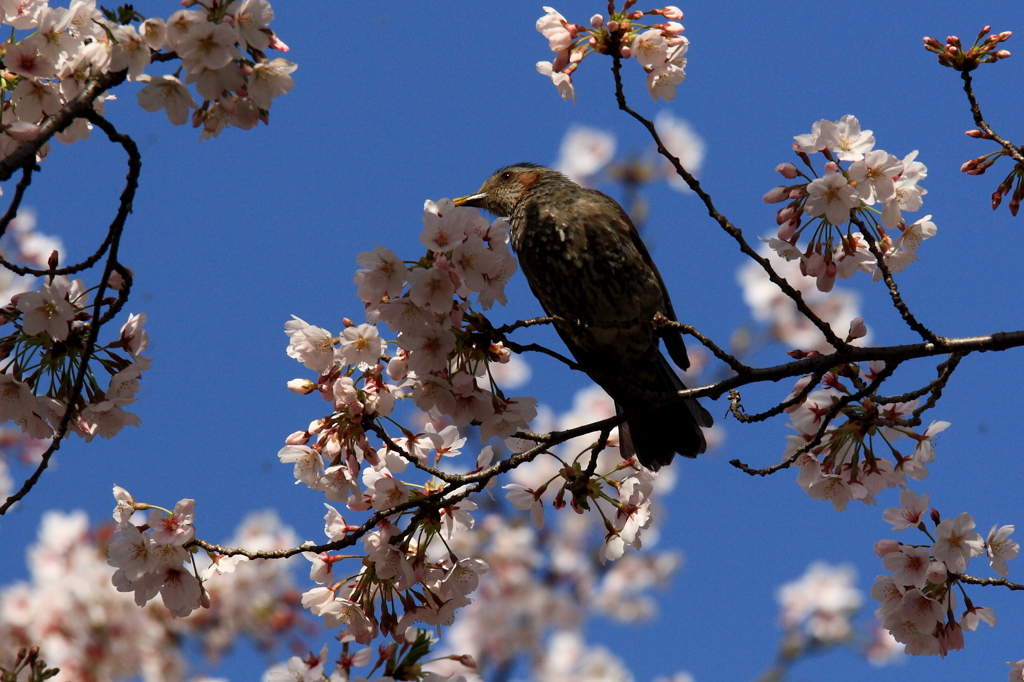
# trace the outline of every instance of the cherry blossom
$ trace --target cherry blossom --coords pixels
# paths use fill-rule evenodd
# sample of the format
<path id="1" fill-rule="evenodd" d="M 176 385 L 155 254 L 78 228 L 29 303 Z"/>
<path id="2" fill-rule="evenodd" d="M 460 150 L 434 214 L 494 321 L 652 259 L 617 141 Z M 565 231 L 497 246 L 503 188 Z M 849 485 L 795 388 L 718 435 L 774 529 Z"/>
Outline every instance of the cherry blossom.
<path id="1" fill-rule="evenodd" d="M 837 172 L 829 172 L 824 177 L 812 181 L 807 188 L 808 198 L 804 207 L 804 212 L 813 217 L 824 217 L 833 225 L 843 225 L 849 221 L 851 210 L 859 207 L 860 203 L 856 188 L 852 187 L 844 176 Z"/>
<path id="2" fill-rule="evenodd" d="M 34 336 L 46 332 L 55 342 L 67 339 L 70 329 L 70 324 L 76 312 L 75 308 L 67 299 L 64 292 L 52 283 L 43 285 L 38 292 L 28 291 L 17 296 L 17 309 L 25 314 L 22 322 L 25 333 Z"/>
<path id="3" fill-rule="evenodd" d="M 971 558 L 985 554 L 984 542 L 979 534 L 974 531 L 975 523 L 972 517 L 966 512 L 962 512 L 954 519 L 947 519 L 938 524 L 935 531 L 936 542 L 931 547 L 932 556 L 941 561 L 953 572 L 960 573 L 965 570 Z"/>
<path id="4" fill-rule="evenodd" d="M 164 110 L 170 122 L 174 125 L 184 125 L 189 119 L 189 110 L 198 107 L 188 89 L 177 79 L 171 76 L 160 76 L 154 77 L 144 73 L 136 79 L 147 84 L 144 88 L 137 93 L 138 104 L 144 109 L 151 112 Z"/>
<path id="5" fill-rule="evenodd" d="M 986 552 L 989 558 L 990 564 L 995 572 L 1004 577 L 1008 575 L 1007 561 L 1016 557 L 1019 552 L 1019 544 L 1008 538 L 1014 532 L 1014 525 L 1008 525 L 1000 527 L 994 525 L 990 531 L 985 542 Z"/>
<path id="6" fill-rule="evenodd" d="M 898 531 L 917 526 L 923 522 L 929 510 L 929 495 L 918 496 L 915 492 L 905 488 L 900 494 L 901 508 L 889 508 L 884 511 L 883 518 L 886 522 L 893 524 L 893 530 Z"/>

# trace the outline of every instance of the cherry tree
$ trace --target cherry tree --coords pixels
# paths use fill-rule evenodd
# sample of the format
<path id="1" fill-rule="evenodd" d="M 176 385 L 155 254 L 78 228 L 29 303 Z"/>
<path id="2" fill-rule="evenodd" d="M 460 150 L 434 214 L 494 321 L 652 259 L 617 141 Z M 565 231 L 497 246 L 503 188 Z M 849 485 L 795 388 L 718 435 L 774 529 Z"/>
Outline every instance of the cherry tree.
<path id="1" fill-rule="evenodd" d="M 506 679 L 525 658 L 536 679 L 630 676 L 616 652 L 585 642 L 582 624 L 596 615 L 630 623 L 651 617 L 657 603 L 650 593 L 681 567 L 679 551 L 649 544 L 672 519 L 664 508 L 681 466 L 651 472 L 620 451 L 618 429 L 625 419 L 602 391 L 587 388 L 562 414 L 545 407 L 539 395 L 518 394 L 533 357 L 555 362 L 567 375 L 586 368 L 530 335 L 556 321 L 550 317 L 514 319 L 503 312 L 517 267 L 504 216 L 487 216 L 442 196 L 424 199 L 419 244 L 366 243 L 361 251 L 331 258 L 331 268 L 349 267 L 358 296 L 312 318 L 281 320 L 297 376 L 286 384 L 303 415 L 278 447 L 278 460 L 308 492 L 309 513 L 323 518 L 323 535 L 303 538 L 268 511 L 247 516 L 229 542 L 216 542 L 202 531 L 215 499 L 136 499 L 131 490 L 114 485 L 113 521 L 95 528 L 82 513 L 47 512 L 29 554 L 31 579 L 0 591 L 0 668 L 12 679 L 187 679 L 183 641 L 197 641 L 213 660 L 244 637 L 282 660 L 268 667 L 264 680 Z M 926 211 L 929 149 L 893 148 L 854 114 L 805 120 L 789 139 L 760 142 L 778 147 L 777 184 L 750 194 L 773 206 L 776 228 L 764 237 L 733 222 L 697 176 L 706 149 L 688 124 L 627 98 L 628 82 L 638 80 L 655 103 L 682 97 L 690 54 L 679 7 L 642 8 L 630 0 L 575 19 L 546 7 L 535 25 L 553 56 L 535 65 L 565 102 L 586 106 L 578 84 L 583 69 L 609 69 L 608 98 L 648 136 L 658 157 L 615 159 L 613 135 L 580 127 L 568 132 L 559 167 L 582 185 L 612 179 L 639 227 L 648 216 L 644 188 L 661 179 L 703 205 L 710 225 L 745 258 L 738 277 L 763 341 L 789 356 L 766 364 L 746 333 L 723 339 L 664 315 L 633 323 L 680 331 L 692 340 L 688 389 L 650 403 L 701 397 L 728 416 L 728 429 L 757 429 L 770 420 L 786 423 L 790 436 L 766 435 L 757 458 L 734 458 L 718 475 L 789 478 L 830 513 L 875 504 L 893 534 L 874 543 L 879 573 L 866 603 L 849 568 L 819 563 L 778 591 L 782 640 L 764 679 L 779 679 L 808 654 L 847 645 L 879 664 L 905 655 L 947 657 L 999 622 L 988 597 L 995 590 L 1024 590 L 1008 577 L 1018 550 L 1011 518 L 975 518 L 970 510 L 951 510 L 928 492 L 928 471 L 946 464 L 937 436 L 957 424 L 942 394 L 973 353 L 1010 351 L 1024 344 L 1024 330 L 952 333 L 920 319 L 898 285 L 934 249 L 947 225 Z M 4 239 L 3 417 L 12 458 L 4 462 L 2 515 L 36 492 L 67 441 L 109 439 L 142 422 L 131 412 L 153 364 L 146 314 L 134 307 L 135 272 L 120 255 L 131 233 L 144 156 L 112 112 L 114 92 L 133 92 L 141 108 L 195 128 L 201 141 L 270 124 L 273 102 L 293 90 L 296 64 L 274 54 L 290 51 L 270 26 L 275 17 L 268 0 L 191 2 L 165 17 L 78 0 L 65 9 L 40 0 L 0 2 L 11 36 L 4 46 L 0 180 L 14 181 L 0 226 Z M 81 144 L 100 134 L 127 156 L 127 174 L 108 229 L 89 257 L 68 266 L 60 241 L 38 229 L 26 204 L 35 178 L 61 160 L 61 145 Z M 1024 156 L 983 114 L 973 81 L 1005 59 L 1010 32 L 985 27 L 972 40 L 924 38 L 924 48 L 959 77 L 981 155 L 962 165 L 967 176 L 1005 170 L 990 205 L 1017 214 L 1024 191 Z M 900 344 L 878 339 L 842 281 L 863 280 L 916 339 Z M 864 636 L 854 632 L 853 616 L 873 609 L 879 624 Z M 304 649 L 327 630 L 331 643 L 289 658 L 282 643 Z M 720 426 L 705 434 L 713 447 L 726 437 Z M 1010 664 L 1010 680 L 1023 679 L 1020 662 Z"/>

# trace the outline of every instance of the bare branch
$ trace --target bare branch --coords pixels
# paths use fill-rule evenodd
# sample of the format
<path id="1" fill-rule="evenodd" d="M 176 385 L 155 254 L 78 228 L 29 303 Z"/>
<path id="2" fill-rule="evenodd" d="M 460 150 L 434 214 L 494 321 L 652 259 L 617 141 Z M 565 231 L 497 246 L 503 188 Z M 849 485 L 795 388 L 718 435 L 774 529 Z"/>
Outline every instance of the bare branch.
<path id="1" fill-rule="evenodd" d="M 936 335 L 917 320 L 903 301 L 897 286 L 878 246 L 877 241 L 860 218 L 851 215 L 851 221 L 859 227 L 870 250 L 877 262 L 877 266 L 881 272 L 894 305 L 907 325 L 927 341 L 939 345 L 943 345 L 945 339 Z"/>
<path id="2" fill-rule="evenodd" d="M 743 411 L 739 390 L 733 390 L 729 391 L 730 412 L 740 423 L 747 423 L 760 422 L 782 413 L 788 408 L 801 403 L 820 382 L 824 375 L 825 371 L 818 371 L 811 375 L 809 382 L 795 395 L 772 408 L 761 413 L 749 415 Z"/>
<path id="3" fill-rule="evenodd" d="M 117 261 L 120 241 L 127 216 L 130 212 L 141 170 L 141 158 L 137 146 L 129 136 L 118 133 L 112 125 L 93 111 L 82 113 L 105 131 L 111 141 L 121 145 L 128 155 L 128 170 L 125 188 L 121 193 L 119 210 L 109 229 L 106 241 L 109 245 L 107 259 L 99 285 L 96 291 L 88 337 L 79 359 L 79 366 L 71 392 L 67 397 L 67 408 L 57 428 L 52 443 L 42 455 L 39 465 L 18 491 L 9 496 L 0 507 L 0 515 L 4 514 L 18 501 L 25 497 L 36 484 L 68 433 L 72 419 L 78 415 L 75 404 L 82 395 L 90 361 L 94 354 L 100 328 L 113 317 L 127 299 L 128 287 L 123 287 L 116 301 L 103 314 L 104 296 L 110 276 L 114 271 L 127 272 Z M 46 125 L 61 113 L 49 118 Z"/>
<path id="4" fill-rule="evenodd" d="M 972 83 L 973 79 L 969 70 L 963 70 L 959 72 L 964 83 L 963 88 L 968 98 L 972 114 L 976 125 L 988 135 L 992 139 L 1001 145 L 1013 159 L 1020 163 L 1024 163 L 1024 155 L 1021 154 L 1021 149 L 1004 139 L 994 132 L 983 116 L 978 102 L 973 91 Z"/>
<path id="5" fill-rule="evenodd" d="M 1003 586 L 1015 591 L 1024 590 L 1024 584 L 1014 583 L 1005 578 L 979 578 L 965 574 L 952 574 L 952 576 L 964 583 L 985 586 Z"/>

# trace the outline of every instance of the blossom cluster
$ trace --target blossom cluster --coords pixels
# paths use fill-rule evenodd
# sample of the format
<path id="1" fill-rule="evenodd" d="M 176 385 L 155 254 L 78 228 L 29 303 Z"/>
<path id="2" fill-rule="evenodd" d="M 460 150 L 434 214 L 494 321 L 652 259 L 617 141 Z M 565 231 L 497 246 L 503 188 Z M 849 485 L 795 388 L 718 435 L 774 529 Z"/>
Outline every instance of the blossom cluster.
<path id="1" fill-rule="evenodd" d="M 38 280 L 29 276 L 15 277 L 5 270 L 0 282 L 0 301 L 8 301 L 0 310 L 0 330 L 9 325 L 9 332 L 0 338 L 0 423 L 11 422 L 28 438 L 41 440 L 53 438 L 69 406 L 81 359 L 92 331 L 91 289 L 87 289 L 82 280 L 59 276 Z M 70 406 L 74 413 L 70 423 L 71 431 L 89 442 L 96 436 L 111 438 L 127 425 L 139 425 L 139 417 L 123 409 L 135 402 L 142 373 L 150 368 L 151 360 L 142 355 L 148 345 L 148 336 L 143 327 L 147 317 L 143 314 L 129 316 L 115 341 L 95 347 L 85 378 L 83 393 Z M 60 243 L 34 231 L 35 223 L 31 212 L 11 223 L 12 240 L 4 249 L 6 257 L 38 267 L 56 266 L 61 249 Z M 115 273 L 108 284 L 112 289 L 120 286 L 122 277 Z M 98 375 L 110 376 L 103 386 Z"/>
<path id="2" fill-rule="evenodd" d="M 44 234 L 37 230 L 35 214 L 31 209 L 23 208 L 19 215 L 11 221 L 5 234 L 0 240 L 0 254 L 8 262 L 22 264 L 35 268 L 43 268 L 54 252 L 59 255 L 64 250 L 60 240 Z M 16 424 L 12 427 L 0 425 L 0 499 L 7 498 L 14 484 L 9 472 L 10 465 L 17 460 L 25 464 L 35 464 L 48 446 L 48 441 L 32 438 Z M 0 305 L 7 305 L 15 295 L 34 289 L 38 286 L 38 281 L 30 275 L 17 275 L 4 267 L 0 272 Z"/>
<path id="3" fill-rule="evenodd" d="M 923 38 L 925 49 L 937 55 L 938 61 L 941 65 L 960 71 L 970 71 L 985 63 L 991 63 L 1011 57 L 1011 53 L 1004 49 L 999 49 L 1000 44 L 1009 39 L 1013 34 L 1008 31 L 987 35 L 991 30 L 992 26 L 984 26 L 977 35 L 973 45 L 965 50 L 961 40 L 956 36 L 947 37 L 944 45 L 934 38 L 928 37 Z"/>
<path id="4" fill-rule="evenodd" d="M 981 621 L 995 627 L 997 618 L 991 609 L 974 605 L 964 592 L 965 609 L 957 620 L 955 616 L 957 605 L 955 588 L 963 589 L 960 577 L 973 557 L 987 555 L 991 568 L 1004 578 L 1008 572 L 1006 561 L 1018 555 L 1020 545 L 1009 539 L 1013 526 L 993 526 L 986 539 L 975 531 L 975 521 L 966 511 L 951 519 L 942 519 L 935 509 L 929 510 L 929 495 L 920 496 L 910 490 L 902 490 L 899 507 L 886 509 L 882 517 L 897 531 L 915 527 L 928 536 L 930 544 L 906 544 L 886 538 L 875 543 L 875 553 L 882 558 L 884 568 L 892 574 L 878 576 L 871 595 L 881 603 L 876 614 L 895 639 L 905 645 L 908 655 L 943 655 L 964 648 L 964 630 L 974 631 Z M 935 530 L 930 533 L 925 524 L 930 517 Z"/>
<path id="5" fill-rule="evenodd" d="M 71 280 L 64 275 L 47 279 L 37 291 L 26 291 L 13 296 L 10 304 L 0 309 L 3 325 L 11 324 L 14 329 L 0 340 L 4 358 L 0 378 L 0 422 L 12 422 L 33 439 L 53 438 L 68 408 L 77 375 L 78 363 L 86 349 L 91 330 L 92 313 L 90 309 L 89 293 L 82 280 Z M 127 425 L 139 426 L 140 419 L 123 408 L 135 402 L 142 372 L 150 368 L 151 360 L 141 354 L 148 346 L 148 336 L 143 328 L 145 313 L 131 316 L 121 329 L 117 340 L 95 348 L 85 379 L 84 392 L 69 406 L 75 412 L 70 423 L 71 431 L 89 442 L 96 436 L 111 438 Z M 104 389 L 92 368 L 98 364 L 110 377 Z"/>
<path id="6" fill-rule="evenodd" d="M 196 537 L 193 524 L 195 500 L 181 499 L 172 510 L 136 503 L 130 494 L 122 488 L 114 486 L 114 496 L 117 504 L 113 513 L 119 535 L 109 546 L 109 563 L 116 568 L 112 581 L 119 592 L 133 592 L 135 601 L 141 607 L 159 594 L 166 608 L 176 617 L 187 616 L 201 606 L 210 606 L 210 596 L 203 590 L 200 578 L 187 567 L 191 558 L 189 551 L 183 547 Z M 149 510 L 148 521 L 140 527 L 130 521 L 136 511 Z"/>
<path id="7" fill-rule="evenodd" d="M 218 135 L 228 124 L 247 130 L 267 121 L 272 99 L 290 91 L 293 85 L 290 74 L 297 66 L 283 59 L 267 60 L 266 49 L 288 50 L 268 26 L 274 16 L 268 0 L 215 0 L 185 2 L 196 9 L 181 9 L 167 18 L 143 17 L 128 5 L 117 12 L 97 10 L 95 0 L 74 0 L 69 8 L 51 7 L 46 0 L 23 0 L 2 4 L 3 23 L 12 28 L 12 37 L 2 45 L 4 74 L 0 87 L 4 92 L 0 138 L 0 158 L 10 154 L 23 142 L 38 137 L 41 123 L 81 94 L 91 81 L 106 73 L 126 72 L 127 79 L 147 84 L 138 94 L 138 104 L 150 112 L 164 110 L 172 124 L 182 125 L 191 117 L 193 126 L 203 128 L 201 139 Z M 154 60 L 163 61 L 180 57 L 186 84 L 194 84 L 204 103 L 197 105 L 189 90 L 175 75 L 153 75 L 146 73 Z M 56 136 L 65 145 L 88 137 L 91 124 L 81 117 Z M 102 113 L 106 93 L 95 99 L 97 110 Z"/>
<path id="8" fill-rule="evenodd" d="M 487 321 L 473 306 L 488 310 L 496 300 L 504 304 L 504 286 L 517 267 L 507 244 L 507 223 L 500 219 L 489 224 L 477 211 L 445 200 L 426 202 L 421 242 L 429 249 L 423 259 L 407 264 L 383 246 L 359 255 L 355 281 L 369 322 L 358 325 L 348 320 L 339 337 L 296 318 L 286 325 L 290 355 L 318 374 L 317 382 L 298 378 L 288 385 L 297 394 L 317 393 L 331 404 L 331 413 L 290 436 L 278 458 L 294 465 L 295 478 L 354 512 L 391 512 L 395 507 L 445 488 L 444 479 L 432 478 L 425 483 L 398 479 L 408 467 L 460 469 L 489 467 L 494 450 L 486 447 L 472 466 L 458 464 L 465 441 L 459 427 L 477 426 L 480 440 L 507 439 L 530 423 L 537 412 L 532 398 L 506 398 L 491 372 L 491 363 L 509 362 L 509 350 L 489 339 Z M 333 575 L 333 564 L 343 558 L 329 553 L 315 557 L 311 578 L 321 586 L 303 595 L 303 604 L 332 628 L 341 625 L 362 645 L 382 631 L 399 642 L 413 623 L 450 624 L 455 609 L 466 604 L 487 564 L 450 550 L 453 534 L 473 528 L 473 502 L 461 498 L 422 518 L 409 519 L 404 530 L 397 525 L 403 515 L 399 509 L 362 536 L 365 557 L 361 571 L 348 578 Z M 407 398 L 430 419 L 419 433 L 399 425 L 402 436 L 388 437 L 384 426 L 397 423 L 392 416 L 396 402 Z M 325 533 L 336 541 L 354 529 L 330 506 Z M 382 338 L 378 326 L 382 321 L 398 336 L 391 341 Z M 382 439 L 379 448 L 370 443 L 370 435 Z"/>
<path id="9" fill-rule="evenodd" d="M 557 54 L 553 62 L 538 62 L 536 68 L 540 74 L 550 77 L 563 99 L 576 101 L 572 75 L 584 58 L 592 54 L 614 54 L 622 58 L 634 57 L 647 74 L 646 87 L 654 101 L 675 99 L 676 88 L 685 78 L 686 54 L 690 43 L 682 34 L 685 28 L 677 21 L 684 16 L 678 7 L 671 6 L 645 11 L 628 11 L 635 0 L 626 0 L 622 12 L 612 12 L 607 19 L 601 14 L 594 15 L 587 26 L 570 23 L 552 7 L 544 7 L 545 15 L 536 22 L 536 29 L 548 40 L 550 49 Z M 653 17 L 658 23 L 650 24 L 642 23 L 643 17 Z"/>
<path id="10" fill-rule="evenodd" d="M 295 478 L 354 512 L 377 512 L 362 527 L 349 522 L 329 504 L 324 533 L 333 543 L 359 530 L 363 550 L 354 556 L 329 551 L 310 555 L 312 580 L 319 585 L 303 595 L 302 602 L 330 628 L 344 627 L 344 635 L 363 645 L 384 634 L 400 646 L 420 622 L 429 626 L 452 625 L 456 609 L 467 608 L 459 622 L 473 621 L 472 613 L 501 613 L 512 604 L 495 610 L 485 599 L 483 612 L 469 598 L 479 586 L 515 580 L 493 594 L 505 596 L 533 584 L 537 565 L 524 551 L 478 555 L 488 536 L 496 543 L 511 535 L 536 542 L 532 532 L 491 515 L 480 530 L 473 515 L 478 506 L 458 491 L 469 489 L 445 478 L 445 472 L 471 470 L 492 479 L 497 455 L 502 449 L 523 452 L 535 444 L 514 436 L 537 416 L 533 399 L 505 397 L 490 367 L 510 359 L 508 350 L 489 339 L 490 324 L 472 306 L 478 302 L 483 310 L 504 299 L 503 286 L 516 267 L 507 245 L 507 224 L 502 218 L 489 223 L 478 212 L 443 201 L 426 203 L 422 241 L 428 253 L 416 262 L 404 262 L 383 246 L 359 255 L 360 270 L 355 279 L 369 322 L 359 325 L 349 321 L 338 336 L 296 318 L 286 325 L 291 356 L 319 374 L 316 382 L 299 378 L 288 384 L 296 394 L 320 393 L 334 411 L 289 437 L 278 458 L 293 465 Z M 513 468 L 505 497 L 512 508 L 527 511 L 536 527 L 544 526 L 545 506 L 570 507 L 594 524 L 575 525 L 576 545 L 592 534 L 599 540 L 590 551 L 602 562 L 622 557 L 626 546 L 640 547 L 642 531 L 651 527 L 651 499 L 660 476 L 620 457 L 614 430 L 605 443 L 587 436 L 561 445 L 558 456 L 538 459 Z M 615 414 L 611 398 L 599 391 L 600 397 L 561 429 Z M 426 415 L 419 433 L 397 424 L 396 402 L 407 398 Z M 472 463 L 460 465 L 467 439 L 461 430 L 474 425 L 482 447 Z M 456 500 L 412 510 L 410 503 L 443 490 Z M 622 594 L 606 601 L 622 612 L 650 610 Z M 424 483 L 409 478 L 408 464 L 432 474 Z M 339 561 L 361 559 L 354 571 L 341 571 Z M 383 321 L 398 337 L 383 339 L 377 325 Z M 619 591 L 638 593 L 643 586 L 622 581 Z M 385 424 L 398 425 L 402 436 L 386 436 Z M 514 571 L 505 567 L 510 560 L 522 566 Z M 497 632 L 497 624 L 479 631 Z M 475 644 L 467 649 L 485 655 Z"/>
<path id="11" fill-rule="evenodd" d="M 781 163 L 776 169 L 784 178 L 796 182 L 775 187 L 764 196 L 765 203 L 789 202 L 776 213 L 777 236 L 768 240 L 769 246 L 787 260 L 799 261 L 802 274 L 815 279 L 819 291 L 830 292 L 837 278 L 848 279 L 858 271 L 873 273 L 873 281 L 881 280 L 883 274 L 869 245 L 874 242 L 890 272 L 899 272 L 917 259 L 917 250 L 922 241 L 935 235 L 936 227 L 928 215 L 907 226 L 902 212 L 920 210 L 926 190 L 918 183 L 927 176 L 926 166 L 916 160 L 917 150 L 901 159 L 875 147 L 875 139 L 870 130 L 862 130 L 859 120 L 847 114 L 838 121 L 821 120 L 813 124 L 811 133 L 796 136 L 793 148 L 806 170 L 792 163 Z M 822 176 L 817 175 L 810 154 L 822 153 L 826 160 Z M 804 235 L 810 235 L 805 246 L 797 245 Z M 856 229 L 861 224 L 867 235 Z"/>
<path id="12" fill-rule="evenodd" d="M 857 644 L 860 652 L 875 666 L 893 663 L 903 652 L 903 645 L 895 641 L 884 628 L 873 627 L 869 636 L 858 641 L 851 619 L 860 612 L 863 602 L 863 595 L 856 587 L 856 574 L 852 566 L 833 566 L 823 562 L 814 562 L 799 579 L 785 584 L 777 591 L 777 598 L 781 607 L 780 620 L 784 633 L 780 649 L 782 660 L 793 660 L 806 653 L 820 651 L 822 647 Z"/>
<path id="13" fill-rule="evenodd" d="M 530 507 L 532 522 L 524 523 L 506 508 L 484 515 L 471 531 L 455 535 L 453 549 L 474 552 L 491 567 L 468 605 L 445 633 L 443 652 L 471 654 L 484 678 L 523 657 L 532 662 L 535 679 L 557 680 L 578 672 L 582 679 L 621 680 L 622 663 L 603 650 L 584 647 L 579 631 L 590 616 L 603 615 L 624 623 L 639 623 L 657 615 L 657 601 L 648 593 L 668 580 L 682 566 L 682 557 L 674 550 L 661 549 L 627 553 L 610 562 L 631 538 L 638 541 L 642 514 L 645 533 L 655 536 L 666 519 L 663 501 L 674 490 L 675 472 L 667 467 L 654 474 L 622 460 L 612 435 L 609 446 L 599 454 L 596 472 L 610 472 L 597 480 L 607 493 L 586 499 L 592 513 L 562 513 L 547 518 L 543 512 L 563 505 L 564 488 L 554 485 L 572 459 L 593 444 L 594 436 L 583 436 L 552 450 L 557 457 L 542 457 L 517 467 L 508 474 L 513 483 L 505 499 L 513 506 Z M 558 415 L 544 409 L 534 428 L 546 431 L 572 428 L 614 414 L 614 402 L 596 386 L 579 390 L 571 410 Z M 449 662 L 430 669 L 440 673 L 472 673 Z M 637 505 L 628 504 L 640 500 L 639 489 L 648 495 Z M 611 503 L 626 500 L 621 511 Z M 536 498 L 525 490 L 542 491 Z"/>
<path id="14" fill-rule="evenodd" d="M 204 584 L 212 605 L 185 618 L 168 618 L 167 611 L 152 604 L 147 608 L 138 608 L 132 594 L 116 591 L 111 580 L 117 569 L 108 564 L 107 554 L 114 539 L 110 523 L 91 528 L 84 513 L 47 512 L 43 517 L 37 540 L 25 556 L 30 573 L 29 580 L 9 585 L 0 590 L 0 668 L 13 662 L 19 648 L 38 646 L 48 663 L 61 670 L 56 682 L 89 680 L 108 682 L 139 677 L 179 682 L 190 679 L 184 649 L 199 645 L 212 660 L 246 636 L 262 649 L 271 650 L 283 639 L 295 639 L 307 625 L 302 615 L 288 561 L 255 561 L 242 563 L 234 572 L 211 575 Z M 282 526 L 273 514 L 264 513 L 248 516 L 229 544 L 243 544 L 254 549 L 280 549 L 297 543 L 292 531 Z M 204 552 L 194 556 L 201 574 L 211 562 Z"/>
<path id="15" fill-rule="evenodd" d="M 822 380 L 822 388 L 812 391 L 800 402 L 787 408 L 795 434 L 788 436 L 783 461 L 794 459 L 799 471 L 797 482 L 810 497 L 831 502 L 837 511 L 843 511 L 851 499 L 870 505 L 875 504 L 875 495 L 888 488 L 905 487 L 907 479 L 922 480 L 928 476 L 927 465 L 935 460 L 934 438 L 951 425 L 944 421 L 934 421 L 920 434 L 906 424 L 920 404 L 916 399 L 905 402 L 877 402 L 868 397 L 850 401 L 839 409 L 817 443 L 816 438 L 826 418 L 836 411 L 836 404 L 856 392 L 847 384 L 874 380 L 884 369 L 884 362 L 873 362 L 863 369 L 850 365 L 842 375 L 827 373 Z M 798 381 L 791 396 L 796 396 L 805 389 L 813 377 L 805 376 Z M 909 441 L 913 451 L 909 454 L 902 454 L 898 448 L 902 440 Z M 890 454 L 893 460 L 876 453 L 880 450 Z"/>

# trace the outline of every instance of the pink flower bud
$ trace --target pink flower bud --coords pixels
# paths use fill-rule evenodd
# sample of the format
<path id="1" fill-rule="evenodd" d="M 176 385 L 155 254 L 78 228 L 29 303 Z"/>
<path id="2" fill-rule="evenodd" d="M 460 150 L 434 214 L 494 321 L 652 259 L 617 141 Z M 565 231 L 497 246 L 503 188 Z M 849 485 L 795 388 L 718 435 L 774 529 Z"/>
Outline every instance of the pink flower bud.
<path id="1" fill-rule="evenodd" d="M 800 226 L 800 219 L 798 215 L 781 226 L 777 234 L 778 238 L 784 241 L 790 241 Z"/>
<path id="2" fill-rule="evenodd" d="M 341 444 L 336 433 L 331 433 L 328 437 L 322 451 L 322 454 L 330 459 L 333 459 L 341 453 Z"/>
<path id="3" fill-rule="evenodd" d="M 270 39 L 269 48 L 282 52 L 288 52 L 290 49 L 288 45 L 279 40 L 275 34 L 271 33 Z"/>
<path id="4" fill-rule="evenodd" d="M 791 204 L 778 210 L 776 217 L 777 224 L 780 225 L 790 221 L 798 212 L 795 206 Z"/>
<path id="5" fill-rule="evenodd" d="M 794 199 L 798 199 L 806 194 L 806 190 L 805 186 L 797 186 L 792 189 L 789 193 L 788 198 Z"/>
<path id="6" fill-rule="evenodd" d="M 866 326 L 864 323 L 863 317 L 858 317 L 851 321 L 849 333 L 847 337 L 847 342 L 866 336 L 867 332 Z"/>
<path id="7" fill-rule="evenodd" d="M 623 45 L 620 49 L 620 57 L 627 59 L 631 57 L 631 48 L 627 45 Z"/>
<path id="8" fill-rule="evenodd" d="M 309 433 L 305 431 L 296 431 L 288 436 L 285 441 L 286 445 L 305 445 L 308 441 L 310 437 Z"/>
<path id="9" fill-rule="evenodd" d="M 899 551 L 900 544 L 898 541 L 891 539 L 882 539 L 874 543 L 873 550 L 877 557 L 883 557 L 888 554 L 894 552 Z"/>
<path id="10" fill-rule="evenodd" d="M 614 33 L 618 31 L 619 27 L 619 22 L 615 21 L 607 21 L 607 28 L 610 33 Z"/>
<path id="11" fill-rule="evenodd" d="M 937 509 L 931 507 L 930 512 L 930 517 L 933 522 L 936 526 L 941 522 L 941 518 L 940 514 Z"/>
<path id="12" fill-rule="evenodd" d="M 108 279 L 107 286 L 115 291 L 119 291 L 124 284 L 124 280 L 120 273 L 113 271 Z"/>
<path id="13" fill-rule="evenodd" d="M 312 421 L 306 431 L 312 435 L 318 435 L 322 430 L 325 424 L 324 420 L 320 419 Z"/>
<path id="14" fill-rule="evenodd" d="M 661 32 L 665 35 L 669 35 L 674 36 L 678 35 L 684 31 L 684 27 L 680 24 L 676 22 L 669 22 L 665 24 Z"/>
<path id="15" fill-rule="evenodd" d="M 1000 50 L 992 54 L 998 59 L 1005 59 L 1010 57 L 1011 53 L 1007 50 Z"/>
<path id="16" fill-rule="evenodd" d="M 590 18 L 590 23 L 593 28 L 598 29 L 603 26 L 605 21 L 603 16 L 600 14 L 595 14 Z"/>
<path id="17" fill-rule="evenodd" d="M 364 411 L 364 405 L 358 401 L 354 401 L 348 405 L 348 410 L 351 415 L 361 415 Z"/>
<path id="18" fill-rule="evenodd" d="M 308 395 L 317 389 L 317 385 L 313 382 L 307 379 L 298 378 L 289 381 L 287 384 L 288 390 L 300 395 Z"/>
<path id="19" fill-rule="evenodd" d="M 797 168 L 794 164 L 786 162 L 788 163 L 782 163 L 775 167 L 775 171 L 780 173 L 784 178 L 789 179 L 795 178 L 800 174 Z"/>
<path id="20" fill-rule="evenodd" d="M 461 327 L 464 315 L 464 312 L 461 307 L 456 306 L 451 310 L 450 316 L 453 326 L 457 328 Z"/>
<path id="21" fill-rule="evenodd" d="M 458 655 L 459 656 L 454 655 L 449 657 L 452 661 L 453 660 L 457 661 L 468 668 L 473 669 L 473 670 L 477 669 L 477 664 L 475 660 L 471 655 L 468 654 Z"/>
<path id="22" fill-rule="evenodd" d="M 826 267 L 823 255 L 815 252 L 808 255 L 805 255 L 800 258 L 800 268 L 803 275 L 811 277 L 817 277 L 825 273 Z"/>
<path id="23" fill-rule="evenodd" d="M 778 203 L 786 200 L 790 196 L 790 192 L 789 188 L 782 186 L 777 186 L 764 195 L 763 199 L 765 203 Z"/>
<path id="24" fill-rule="evenodd" d="M 665 18 L 671 20 L 679 20 L 683 18 L 683 13 L 678 7 L 674 6 L 667 6 L 661 10 L 661 15 Z"/>
<path id="25" fill-rule="evenodd" d="M 825 172 L 839 172 L 839 167 L 837 163 L 833 161 L 830 161 L 825 164 Z"/>

